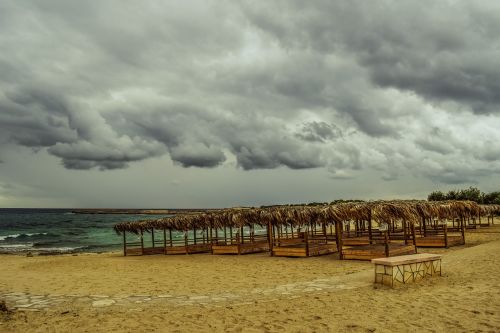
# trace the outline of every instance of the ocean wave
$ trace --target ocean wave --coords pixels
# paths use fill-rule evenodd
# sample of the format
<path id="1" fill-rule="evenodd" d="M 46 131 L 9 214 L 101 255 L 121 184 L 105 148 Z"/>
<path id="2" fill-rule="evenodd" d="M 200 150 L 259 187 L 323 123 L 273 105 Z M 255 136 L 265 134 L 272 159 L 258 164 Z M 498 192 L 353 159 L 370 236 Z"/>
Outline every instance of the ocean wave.
<path id="1" fill-rule="evenodd" d="M 27 249 L 32 248 L 34 244 L 32 243 L 25 243 L 23 244 L 16 244 L 0 245 L 0 249 L 11 249 L 9 248 L 16 249 Z"/>
<path id="2" fill-rule="evenodd" d="M 52 252 L 67 253 L 71 253 L 79 251 L 84 249 L 88 247 L 84 246 L 80 246 L 78 247 L 57 247 L 37 248 L 33 248 L 34 251 L 39 252 Z"/>
<path id="3" fill-rule="evenodd" d="M 0 241 L 3 241 L 9 238 L 27 237 L 29 237 L 41 235 L 46 235 L 49 233 L 27 233 L 25 234 L 15 234 L 0 236 Z"/>
<path id="4" fill-rule="evenodd" d="M 71 253 L 80 252 L 87 248 L 86 246 L 70 247 L 65 246 L 53 247 L 35 247 L 33 243 L 22 243 L 18 244 L 8 244 L 0 245 L 0 253 L 24 253 L 29 252 L 46 253 L 44 254 L 51 253 Z"/>

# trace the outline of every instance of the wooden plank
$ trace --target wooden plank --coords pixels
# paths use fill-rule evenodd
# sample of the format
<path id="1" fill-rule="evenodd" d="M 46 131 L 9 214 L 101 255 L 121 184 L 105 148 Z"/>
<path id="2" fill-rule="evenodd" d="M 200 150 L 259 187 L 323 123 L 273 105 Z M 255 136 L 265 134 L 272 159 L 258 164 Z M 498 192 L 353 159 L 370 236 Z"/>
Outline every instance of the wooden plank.
<path id="1" fill-rule="evenodd" d="M 369 260 L 386 256 L 385 247 L 384 245 L 367 245 L 363 246 L 356 246 L 344 248 L 344 253 L 345 259 L 362 260 Z M 415 247 L 412 245 L 395 245 L 393 244 L 389 246 L 389 256 L 392 256 L 404 254 L 413 254 L 415 251 Z"/>
<path id="2" fill-rule="evenodd" d="M 305 253 L 306 252 L 299 253 L 283 251 L 278 250 L 274 250 L 274 256 L 283 257 L 307 257 Z"/>
<path id="3" fill-rule="evenodd" d="M 419 247 L 446 247 L 446 245 L 451 246 L 462 245 L 464 244 L 463 239 L 461 236 L 457 236 L 453 235 L 454 236 L 448 236 L 448 244 L 446 244 L 444 237 L 435 236 L 419 237 L 416 240 L 416 245 Z"/>
<path id="4" fill-rule="evenodd" d="M 152 248 L 145 248 L 142 250 L 144 255 L 164 254 L 164 249 L 160 247 L 155 247 L 157 248 L 150 247 Z"/>
<path id="5" fill-rule="evenodd" d="M 212 254 L 216 255 L 227 254 L 238 254 L 238 246 L 236 245 L 227 245 L 223 246 L 217 245 L 213 245 L 212 248 Z"/>
<path id="6" fill-rule="evenodd" d="M 299 253 L 306 253 L 305 247 L 274 247 L 273 250 L 280 251 L 292 252 Z"/>
<path id="7" fill-rule="evenodd" d="M 129 256 L 133 256 L 142 255 L 142 249 L 140 248 L 127 248 L 127 255 Z"/>
<path id="8" fill-rule="evenodd" d="M 247 243 L 240 245 L 240 252 L 241 254 L 245 254 L 261 252 L 269 251 L 269 245 L 266 240 L 266 242 L 259 242 Z"/>

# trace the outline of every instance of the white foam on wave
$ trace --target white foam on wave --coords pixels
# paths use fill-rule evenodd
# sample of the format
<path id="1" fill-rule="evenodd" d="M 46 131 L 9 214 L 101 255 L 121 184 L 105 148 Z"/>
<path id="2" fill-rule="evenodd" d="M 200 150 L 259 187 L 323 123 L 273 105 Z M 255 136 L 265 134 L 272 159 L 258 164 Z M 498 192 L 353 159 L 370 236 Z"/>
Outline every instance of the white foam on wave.
<path id="1" fill-rule="evenodd" d="M 72 251 L 84 248 L 84 246 L 79 246 L 81 247 L 61 247 L 43 248 L 33 248 L 34 251 L 45 252 L 72 252 Z"/>
<path id="2" fill-rule="evenodd" d="M 16 249 L 28 249 L 32 248 L 34 244 L 32 243 L 24 243 L 22 244 L 8 244 L 0 245 L 0 249 L 11 249 L 9 248 Z"/>
<path id="3" fill-rule="evenodd" d="M 0 241 L 2 241 L 8 238 L 16 238 L 20 236 L 22 234 L 14 234 L 10 235 L 0 236 Z"/>
<path id="4" fill-rule="evenodd" d="M 76 247 L 34 247 L 34 243 L 21 243 L 17 244 L 6 244 L 0 245 L 0 253 L 26 252 L 43 252 L 64 253 L 70 253 L 76 250 L 84 248 L 84 246 Z"/>
<path id="5" fill-rule="evenodd" d="M 0 236 L 0 241 L 3 241 L 7 239 L 8 238 L 17 238 L 21 236 L 25 236 L 30 237 L 40 235 L 47 235 L 47 233 L 28 233 L 24 234 L 15 234 Z"/>

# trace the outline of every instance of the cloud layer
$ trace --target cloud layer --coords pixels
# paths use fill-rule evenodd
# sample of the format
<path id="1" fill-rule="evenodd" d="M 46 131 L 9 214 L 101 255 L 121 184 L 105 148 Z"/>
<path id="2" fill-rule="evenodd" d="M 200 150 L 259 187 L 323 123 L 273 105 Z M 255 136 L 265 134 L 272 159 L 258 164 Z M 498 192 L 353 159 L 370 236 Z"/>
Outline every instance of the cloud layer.
<path id="1" fill-rule="evenodd" d="M 18 145 L 45 150 L 60 159 L 63 166 L 69 169 L 122 169 L 133 163 L 167 154 L 180 167 L 214 168 L 233 163 L 244 170 L 277 168 L 283 166 L 293 169 L 326 168 L 334 179 L 350 179 L 367 170 L 380 171 L 386 181 L 396 180 L 401 174 L 408 173 L 438 182 L 457 184 L 500 173 L 500 20 L 500 5 L 496 1 L 472 3 L 468 1 L 380 1 L 372 3 L 347 1 L 321 1 L 306 3 L 298 1 L 253 2 L 188 1 L 180 3 L 119 1 L 88 2 L 64 1 L 2 1 L 0 12 L 0 145 Z"/>

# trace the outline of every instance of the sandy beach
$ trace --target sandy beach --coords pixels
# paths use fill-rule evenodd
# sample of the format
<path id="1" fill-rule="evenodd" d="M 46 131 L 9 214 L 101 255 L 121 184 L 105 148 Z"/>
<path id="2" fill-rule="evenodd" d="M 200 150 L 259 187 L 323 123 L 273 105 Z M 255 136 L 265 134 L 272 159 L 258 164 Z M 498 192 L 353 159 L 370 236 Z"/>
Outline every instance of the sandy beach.
<path id="1" fill-rule="evenodd" d="M 9 307 L 19 306 L 17 310 L 9 314 L 0 314 L 0 332 L 194 332 L 201 331 L 268 332 L 320 332 L 324 331 L 357 332 L 436 332 L 453 331 L 500 332 L 500 220 L 496 226 L 468 232 L 466 245 L 447 249 L 426 249 L 419 252 L 443 253 L 443 276 L 393 289 L 373 285 L 373 266 L 368 262 L 338 260 L 336 255 L 299 259 L 270 257 L 265 254 L 238 256 L 214 256 L 207 254 L 179 256 L 162 256 L 124 257 L 119 253 L 88 254 L 32 257 L 9 255 L 0 255 L 0 299 L 6 300 Z"/>

